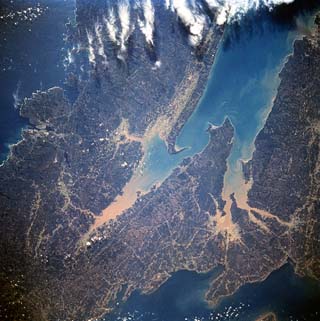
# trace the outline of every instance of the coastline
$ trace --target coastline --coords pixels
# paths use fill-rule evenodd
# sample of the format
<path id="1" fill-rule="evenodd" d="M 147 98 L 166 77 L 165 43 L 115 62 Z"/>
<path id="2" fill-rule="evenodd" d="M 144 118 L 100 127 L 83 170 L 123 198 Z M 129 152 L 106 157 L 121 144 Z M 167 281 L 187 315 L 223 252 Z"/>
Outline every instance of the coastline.
<path id="1" fill-rule="evenodd" d="M 308 298 L 303 298 L 303 293 L 310 291 L 315 291 L 320 298 L 320 284 L 316 285 L 313 281 L 309 285 L 310 279 L 297 277 L 293 270 L 293 266 L 288 262 L 281 267 L 270 274 L 271 275 L 261 282 L 255 283 L 248 283 L 242 287 L 231 296 L 222 299 L 217 305 L 213 306 L 208 305 L 203 295 L 203 289 L 209 285 L 209 280 L 202 281 L 203 274 L 198 274 L 193 271 L 179 271 L 173 274 L 169 280 L 153 293 L 146 294 L 135 292 L 121 308 L 121 306 L 108 317 L 100 319 L 113 321 L 120 317 L 130 316 L 135 309 L 136 314 L 133 320 L 149 321 L 148 317 L 151 313 L 156 320 L 174 320 L 178 321 L 199 319 L 205 321 L 214 320 L 223 321 L 233 317 L 237 320 L 242 321 L 286 321 L 292 319 L 306 319 L 312 321 L 317 321 L 317 307 L 313 303 L 307 304 Z M 155 308 L 164 304 L 168 312 Z M 196 304 L 193 310 L 189 303 L 191 299 Z M 300 302 L 303 308 L 295 310 L 295 307 Z M 275 287 L 281 282 L 284 284 L 279 288 Z M 183 288 L 190 284 L 190 290 Z M 276 317 L 276 319 L 269 319 L 266 317 Z M 180 287 L 185 290 L 179 291 Z M 280 296 L 283 300 L 281 304 Z"/>
<path id="2" fill-rule="evenodd" d="M 4 60 L 15 62 L 17 66 L 11 65 L 1 70 L 0 79 L 7 90 L 3 92 L 1 111 L 1 117 L 4 124 L 10 121 L 7 132 L 5 130 L 1 136 L 1 148 L 3 145 L 3 151 L 1 151 L 0 166 L 3 166 L 10 156 L 10 149 L 22 140 L 23 131 L 28 128 L 29 124 L 28 120 L 20 115 L 20 107 L 24 99 L 30 97 L 39 90 L 49 90 L 57 85 L 63 85 L 63 81 L 67 78 L 63 67 L 64 55 L 61 45 L 65 43 L 62 33 L 66 30 L 67 23 L 66 19 L 74 14 L 74 5 L 68 4 L 66 9 L 64 3 L 55 2 L 47 5 L 44 0 L 36 6 L 45 6 L 43 14 L 31 22 L 28 20 L 16 22 L 17 23 L 1 21 L 5 29 L 6 45 L 2 53 L 6 59 Z M 52 25 L 54 25 L 61 35 L 57 37 L 52 41 Z M 40 44 L 47 56 L 45 59 L 43 53 L 33 52 Z M 21 7 L 23 10 L 25 3 L 17 3 L 17 10 Z M 21 100 L 15 108 L 15 99 Z M 50 41 L 45 41 L 47 36 Z M 22 51 L 20 46 L 25 46 Z M 16 49 L 16 43 L 20 43 Z M 18 94 L 17 98 L 13 97 Z M 15 87 L 11 87 L 13 83 Z M 17 85 L 19 89 L 17 93 Z"/>

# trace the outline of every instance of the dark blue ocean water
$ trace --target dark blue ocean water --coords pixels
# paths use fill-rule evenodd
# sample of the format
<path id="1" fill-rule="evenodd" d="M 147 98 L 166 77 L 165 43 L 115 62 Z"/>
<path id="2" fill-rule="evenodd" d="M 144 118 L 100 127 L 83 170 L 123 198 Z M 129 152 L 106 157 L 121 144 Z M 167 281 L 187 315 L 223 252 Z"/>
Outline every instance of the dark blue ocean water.
<path id="1" fill-rule="evenodd" d="M 4 160 L 7 155 L 9 148 L 9 144 L 15 143 L 19 140 L 21 128 L 27 124 L 27 121 L 19 117 L 18 109 L 14 107 L 25 97 L 31 96 L 32 92 L 58 85 L 62 85 L 64 78 L 64 71 L 63 62 L 65 53 L 62 49 L 64 45 L 63 40 L 63 35 L 65 31 L 65 24 L 68 20 L 68 18 L 73 16 L 74 5 L 74 1 L 70 0 L 42 0 L 38 1 L 30 0 L 2 1 L 0 6 L 2 19 L 0 19 L 0 162 Z M 44 11 L 38 18 L 30 20 L 25 20 L 16 14 L 29 8 L 33 8 L 33 12 L 37 14 L 37 8 Z M 16 13 L 13 18 L 7 17 L 9 13 Z M 32 16 L 28 14 L 28 18 Z"/>
<path id="2" fill-rule="evenodd" d="M 294 272 L 292 266 L 288 263 L 278 270 L 274 272 L 264 281 L 260 283 L 245 285 L 233 295 L 224 299 L 216 307 L 209 307 L 204 300 L 204 294 L 212 277 L 215 272 L 207 274 L 198 274 L 194 272 L 182 271 L 176 273 L 154 293 L 149 295 L 141 295 L 136 291 L 124 305 L 120 306 L 112 316 L 108 316 L 105 321 L 115 320 L 132 321 L 235 321 L 253 321 L 259 316 L 268 312 L 275 313 L 279 321 L 320 321 L 320 283 L 310 279 L 298 277 Z"/>

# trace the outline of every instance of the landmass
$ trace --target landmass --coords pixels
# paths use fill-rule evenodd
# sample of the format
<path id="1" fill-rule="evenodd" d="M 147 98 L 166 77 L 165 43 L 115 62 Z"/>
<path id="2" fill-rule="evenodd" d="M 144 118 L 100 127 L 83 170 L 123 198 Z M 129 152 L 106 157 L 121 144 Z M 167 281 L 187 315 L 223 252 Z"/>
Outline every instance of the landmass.
<path id="1" fill-rule="evenodd" d="M 70 320 L 76 317 L 82 319 L 103 312 L 96 307 L 105 303 L 104 312 L 111 304 L 110 300 L 125 284 L 120 275 L 113 287 L 105 272 L 116 275 L 116 270 L 111 271 L 112 266 L 102 268 L 100 275 L 89 272 L 86 257 L 89 250 L 83 247 L 82 240 L 94 222 L 122 191 L 143 158 L 145 144 L 155 135 L 160 135 L 166 142 L 168 133 L 183 119 L 182 113 L 195 109 L 203 91 L 223 32 L 222 27 L 213 24 L 213 16 L 207 16 L 207 28 L 201 43 L 195 49 L 190 45 L 186 28 L 172 11 L 165 11 L 159 2 L 155 22 L 158 36 L 154 40 L 154 44 L 148 43 L 140 29 L 128 30 L 125 36 L 121 30 L 121 43 L 113 41 L 111 33 L 106 31 L 106 23 L 112 11 L 120 10 L 116 3 L 101 9 L 101 3 L 77 1 L 76 23 L 70 23 L 67 36 L 70 58 L 69 75 L 67 80 L 68 92 L 58 87 L 36 92 L 21 104 L 21 116 L 27 118 L 30 124 L 22 133 L 22 140 L 12 146 L 8 158 L 0 167 L 1 246 L 1 283 L 6 291 L 2 291 L 1 314 L 4 320 Z M 124 245 L 119 239 L 112 249 L 122 257 L 121 249 Z M 116 261 L 117 271 L 121 272 L 121 262 Z M 122 6 L 123 12 L 128 13 L 131 8 Z M 139 262 L 133 262 L 131 273 Z M 112 252 L 107 263 L 112 265 Z"/>
<path id="2" fill-rule="evenodd" d="M 215 281 L 207 294 L 208 300 L 216 303 L 221 298 L 232 293 L 242 285 L 248 282 L 263 281 L 271 272 L 290 260 L 294 266 L 296 272 L 303 276 L 309 276 L 319 279 L 319 195 L 319 117 L 318 82 L 319 40 L 319 17 L 317 17 L 314 29 L 310 35 L 295 42 L 293 55 L 288 60 L 280 74 L 281 82 L 271 111 L 264 127 L 258 135 L 255 142 L 255 151 L 251 161 L 243 164 L 245 181 L 242 189 L 246 194 L 238 200 L 234 199 L 231 209 L 233 223 L 237 225 L 240 232 L 241 239 L 230 246 L 226 257 L 227 261 L 225 272 Z"/>
<path id="3" fill-rule="evenodd" d="M 273 312 L 269 312 L 269 313 L 264 314 L 257 319 L 255 320 L 258 321 L 277 321 L 277 317 L 276 316 Z"/>
<path id="4" fill-rule="evenodd" d="M 0 280 L 2 287 L 0 312 L 3 320 L 84 320 L 97 318 L 111 311 L 117 302 L 126 300 L 135 289 L 147 294 L 153 292 L 179 269 L 207 272 L 219 266 L 223 270 L 211 283 L 205 299 L 212 305 L 247 283 L 260 281 L 291 259 L 298 273 L 319 278 L 319 185 L 319 98 L 320 21 L 318 17 L 312 34 L 295 43 L 294 53 L 280 73 L 281 83 L 271 112 L 262 131 L 257 135 L 253 159 L 245 164 L 246 194 L 242 200 L 232 197 L 227 205 L 223 198 L 224 178 L 234 135 L 232 124 L 227 118 L 219 128 L 208 126 L 209 144 L 199 153 L 183 160 L 163 182 L 137 198 L 136 202 L 114 219 L 94 225 L 100 214 L 120 195 L 143 159 L 145 145 L 155 133 L 166 141 L 169 152 L 176 153 L 175 140 L 182 126 L 195 108 L 203 92 L 223 30 L 221 26 L 211 25 L 197 49 L 191 48 L 187 38 L 188 33 L 172 13 L 161 13 L 156 19 L 158 33 L 167 37 L 153 47 L 145 44 L 142 33 L 137 29 L 128 39 L 128 48 L 122 52 L 120 46 L 107 39 L 101 51 L 98 21 L 103 21 L 103 11 L 78 1 L 76 33 L 71 27 L 68 38 L 79 45 L 79 52 L 90 50 L 89 62 L 81 54 L 70 68 L 81 69 L 83 76 L 69 84 L 77 94 L 73 102 L 61 88 L 56 87 L 44 92 L 37 92 L 21 106 L 21 115 L 29 119 L 30 127 L 22 132 L 22 140 L 12 147 L 8 159 L 0 168 L 0 201 L 1 213 L 0 236 Z M 162 66 L 155 69 L 159 60 Z"/>
<path id="5" fill-rule="evenodd" d="M 296 271 L 303 275 L 313 276 L 319 278 L 319 230 L 319 198 L 320 194 L 319 185 L 319 150 L 320 144 L 319 127 L 320 123 L 319 112 L 319 93 L 318 64 L 320 56 L 319 43 L 320 43 L 319 30 L 320 20 L 318 15 L 312 34 L 300 41 L 296 41 L 293 54 L 280 74 L 282 81 L 271 113 L 264 128 L 258 136 L 255 144 L 256 148 L 253 158 L 249 165 L 253 182 L 249 195 L 249 204 L 276 214 L 279 219 L 292 223 L 292 227 L 285 233 L 289 236 L 282 243 L 285 254 L 293 260 Z M 274 232 L 274 222 L 266 222 Z"/>

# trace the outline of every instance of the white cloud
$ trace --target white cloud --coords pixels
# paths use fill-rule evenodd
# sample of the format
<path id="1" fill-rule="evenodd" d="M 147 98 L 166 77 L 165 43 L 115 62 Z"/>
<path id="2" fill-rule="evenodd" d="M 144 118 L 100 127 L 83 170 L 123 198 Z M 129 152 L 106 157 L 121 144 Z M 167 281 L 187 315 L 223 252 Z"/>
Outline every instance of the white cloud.
<path id="1" fill-rule="evenodd" d="M 95 52 L 93 44 L 93 36 L 88 30 L 87 32 L 88 48 L 88 58 L 90 63 L 94 65 L 95 65 L 95 58 L 96 60 Z"/>
<path id="2" fill-rule="evenodd" d="M 154 8 L 152 2 L 152 0 L 142 0 L 141 6 L 142 6 L 144 17 L 144 22 L 140 21 L 139 23 L 141 30 L 145 36 L 146 40 L 148 44 L 153 45 L 153 41 L 154 23 L 154 17 L 155 13 Z"/>
<path id="3" fill-rule="evenodd" d="M 203 13 L 201 13 L 195 3 L 194 1 L 190 3 L 186 0 L 171 0 L 171 9 L 173 9 L 181 20 L 184 25 L 189 29 L 190 37 L 189 35 L 190 42 L 193 46 L 197 46 L 200 42 L 202 38 L 204 29 L 206 24 L 206 18 Z"/>
<path id="4" fill-rule="evenodd" d="M 127 42 L 137 23 L 145 37 L 146 42 L 150 45 L 154 45 L 154 39 L 156 7 L 154 5 L 154 0 L 141 0 L 133 2 L 129 0 L 118 0 L 117 5 L 109 8 L 107 13 L 103 20 L 109 39 L 119 47 L 118 56 L 120 59 L 124 59 L 124 54 L 127 50 Z M 195 47 L 198 46 L 203 38 L 205 30 L 207 26 L 208 18 L 203 10 L 201 6 L 200 0 L 163 0 L 164 8 L 173 12 L 178 16 L 180 21 L 188 30 L 190 44 Z M 256 10 L 263 6 L 272 9 L 277 5 L 285 3 L 291 3 L 295 0 L 204 0 L 212 11 L 216 14 L 216 23 L 222 25 L 240 19 L 250 10 Z M 95 24 L 94 34 L 87 32 L 88 40 L 88 49 L 90 62 L 95 63 L 95 55 L 98 54 L 103 57 L 107 58 L 104 51 L 102 30 L 101 25 Z M 143 14 L 141 20 L 138 16 L 137 10 L 141 10 Z M 72 59 L 71 54 L 68 59 Z"/>
<path id="5" fill-rule="evenodd" d="M 255 10 L 261 7 L 267 7 L 271 9 L 278 5 L 285 3 L 291 3 L 295 0 L 205 0 L 211 9 L 217 10 L 217 16 L 216 20 L 217 24 L 221 25 L 228 22 L 239 19 L 244 15 L 250 10 L 253 9 Z"/>
<path id="6" fill-rule="evenodd" d="M 104 63 L 107 63 L 107 59 L 104 48 L 102 32 L 102 26 L 100 24 L 96 23 L 95 26 L 95 34 L 97 41 L 97 49 L 98 53 L 103 59 Z"/>
<path id="7" fill-rule="evenodd" d="M 66 59 L 65 57 L 67 65 L 69 65 L 73 64 L 75 59 L 74 58 L 73 52 L 74 48 L 73 50 L 68 49 Z"/>
<path id="8" fill-rule="evenodd" d="M 18 109 L 22 101 L 20 94 L 21 82 L 20 80 L 17 85 L 16 89 L 13 93 L 12 95 L 14 100 L 14 108 L 17 109 Z"/>
<path id="9" fill-rule="evenodd" d="M 130 15 L 130 6 L 128 0 L 122 0 L 119 2 L 118 11 L 120 22 L 121 29 L 120 38 L 120 48 L 121 52 L 125 52 L 126 50 L 126 43 L 130 35 L 132 29 L 130 25 L 131 18 Z"/>
<path id="10" fill-rule="evenodd" d="M 118 44 L 117 36 L 118 32 L 119 32 L 116 24 L 116 20 L 114 10 L 111 8 L 109 12 L 108 17 L 104 17 L 104 22 L 109 36 L 111 41 L 116 44 Z"/>
<path id="11" fill-rule="evenodd" d="M 154 67 L 153 65 L 152 70 L 156 70 L 160 68 L 162 64 L 160 60 L 158 60 L 154 63 Z"/>

